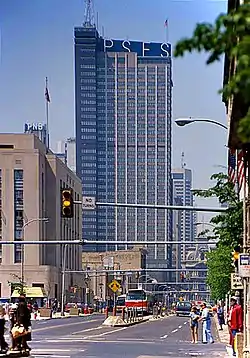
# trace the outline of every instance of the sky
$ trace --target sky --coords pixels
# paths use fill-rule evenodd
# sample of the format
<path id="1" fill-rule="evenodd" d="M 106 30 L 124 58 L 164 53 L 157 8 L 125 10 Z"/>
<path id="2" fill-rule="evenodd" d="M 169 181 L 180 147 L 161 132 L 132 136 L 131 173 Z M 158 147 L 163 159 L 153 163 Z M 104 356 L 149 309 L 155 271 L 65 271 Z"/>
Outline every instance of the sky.
<path id="1" fill-rule="evenodd" d="M 1 132 L 23 132 L 24 122 L 45 122 L 45 105 L 44 96 L 45 76 L 49 78 L 49 90 L 51 98 L 50 109 L 50 137 L 53 145 L 58 141 L 74 136 L 74 69 L 73 30 L 75 26 L 81 26 L 84 20 L 84 0 L 0 0 L 0 34 L 1 38 L 0 57 L 0 122 Z M 212 119 L 227 124 L 225 108 L 217 91 L 221 88 L 223 75 L 223 60 L 211 66 L 205 66 L 206 55 L 194 53 L 179 59 L 173 59 L 173 167 L 180 167 L 181 155 L 183 151 L 186 167 L 193 170 L 193 188 L 208 188 L 211 184 L 209 179 L 212 174 L 224 170 L 218 166 L 227 166 L 227 131 L 217 126 L 204 123 L 195 123 L 186 127 L 177 127 L 174 123 L 175 118 L 192 116 Z M 183 37 L 190 36 L 197 22 L 212 22 L 221 13 L 226 11 L 226 0 L 94 0 L 95 17 L 100 31 L 104 28 L 105 38 L 125 39 L 147 41 L 165 42 L 166 38 L 165 20 L 168 19 L 168 39 L 173 45 Z M 207 206 L 215 205 L 213 200 L 196 200 L 197 205 Z M 199 215 L 199 220 L 207 221 L 210 214 Z"/>

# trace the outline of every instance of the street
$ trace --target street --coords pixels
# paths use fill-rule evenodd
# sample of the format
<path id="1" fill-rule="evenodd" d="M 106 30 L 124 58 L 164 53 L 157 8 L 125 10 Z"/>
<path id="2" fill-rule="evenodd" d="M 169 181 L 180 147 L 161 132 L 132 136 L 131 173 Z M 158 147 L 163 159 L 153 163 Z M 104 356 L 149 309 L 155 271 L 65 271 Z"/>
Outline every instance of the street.
<path id="1" fill-rule="evenodd" d="M 94 315 L 92 316 L 50 320 L 34 322 L 33 327 L 32 342 L 29 342 L 32 348 L 31 357 L 78 358 L 82 357 L 95 358 L 125 357 L 128 358 L 161 358 L 165 357 L 174 358 L 202 356 L 207 358 L 218 357 L 226 357 L 225 345 L 218 342 L 218 337 L 214 326 L 213 331 L 215 343 L 205 345 L 201 343 L 195 344 L 190 344 L 190 335 L 188 322 L 188 318 L 172 316 L 157 320 L 153 320 L 130 327 L 102 327 L 103 315 Z"/>

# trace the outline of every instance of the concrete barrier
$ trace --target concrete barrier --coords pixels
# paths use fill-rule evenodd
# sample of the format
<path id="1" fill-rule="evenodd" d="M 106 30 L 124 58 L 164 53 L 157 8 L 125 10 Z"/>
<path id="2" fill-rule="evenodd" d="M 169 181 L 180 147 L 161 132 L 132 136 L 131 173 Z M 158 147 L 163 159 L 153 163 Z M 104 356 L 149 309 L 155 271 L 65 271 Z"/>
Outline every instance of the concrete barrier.
<path id="1" fill-rule="evenodd" d="M 39 309 L 40 317 L 42 317 L 49 318 L 51 315 L 51 309 L 49 308 L 41 308 Z"/>
<path id="2" fill-rule="evenodd" d="M 72 316 L 78 316 L 79 315 L 79 311 L 78 308 L 72 308 L 74 307 L 70 308 L 70 310 L 69 315 Z"/>

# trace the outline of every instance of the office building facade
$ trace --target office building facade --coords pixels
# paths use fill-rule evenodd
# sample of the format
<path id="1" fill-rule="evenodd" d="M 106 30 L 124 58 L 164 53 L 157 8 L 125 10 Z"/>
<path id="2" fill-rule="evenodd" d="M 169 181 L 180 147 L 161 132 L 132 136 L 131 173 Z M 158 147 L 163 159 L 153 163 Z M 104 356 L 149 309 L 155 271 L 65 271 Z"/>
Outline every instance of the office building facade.
<path id="1" fill-rule="evenodd" d="M 174 202 L 178 202 L 179 206 L 183 205 L 184 206 L 193 206 L 194 202 L 192 190 L 192 170 L 184 168 L 178 169 L 172 169 L 173 194 Z M 178 237 L 181 242 L 188 241 L 193 241 L 196 236 L 196 212 L 190 211 L 182 211 L 181 214 L 181 225 L 180 232 L 178 229 Z M 181 245 L 181 259 L 184 260 L 186 259 L 186 245 Z M 174 234 L 175 235 L 176 231 L 175 229 Z"/>
<path id="2" fill-rule="evenodd" d="M 171 205 L 171 129 L 172 107 L 172 79 L 171 48 L 170 44 L 136 42 L 138 41 L 108 40 L 100 37 L 95 27 L 77 27 L 75 31 L 75 78 L 76 122 L 76 165 L 77 175 L 82 178 L 83 195 L 96 197 L 99 202 Z M 89 249 L 102 251 L 106 249 L 105 240 L 122 241 L 124 245 L 114 245 L 108 249 L 127 249 L 126 241 L 149 241 L 168 240 L 172 237 L 171 226 L 171 211 L 131 208 L 98 207 L 97 211 L 87 211 L 83 213 L 83 234 L 86 239 L 94 239 L 105 243 Z M 170 259 L 166 244 L 148 246 L 148 267 L 165 267 Z"/>
<path id="3" fill-rule="evenodd" d="M 74 137 L 70 137 L 65 141 L 60 141 L 56 143 L 55 153 L 59 159 L 60 158 L 75 174 L 76 172 L 76 140 Z"/>
<path id="4" fill-rule="evenodd" d="M 61 189 L 65 187 L 73 188 L 74 200 L 80 200 L 82 188 L 80 179 L 60 160 L 52 152 L 47 150 L 46 146 L 35 134 L 0 134 L 0 185 L 1 227 L 0 237 L 2 241 L 25 240 L 46 240 L 79 240 L 82 236 L 82 213 L 80 205 L 75 205 L 73 219 L 61 219 Z M 64 245 L 29 245 L 24 245 L 24 283 L 29 287 L 42 287 L 50 298 L 61 298 L 61 285 L 62 265 L 64 253 Z M 21 266 L 22 256 L 21 245 L 4 244 L 0 246 L 0 297 L 10 297 L 15 283 L 19 282 L 21 278 Z M 81 258 L 82 246 L 73 244 L 66 247 L 66 270 L 81 270 Z M 66 291 L 74 284 L 80 285 L 81 279 L 77 274 L 66 275 Z M 40 219 L 48 218 L 47 224 Z"/>

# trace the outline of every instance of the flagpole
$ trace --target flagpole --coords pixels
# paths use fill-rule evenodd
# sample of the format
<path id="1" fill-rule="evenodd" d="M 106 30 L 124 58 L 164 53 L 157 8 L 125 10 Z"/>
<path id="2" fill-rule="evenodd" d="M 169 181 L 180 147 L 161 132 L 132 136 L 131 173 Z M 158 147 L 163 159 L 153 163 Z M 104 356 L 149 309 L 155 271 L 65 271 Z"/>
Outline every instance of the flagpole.
<path id="1" fill-rule="evenodd" d="M 49 102 L 47 98 L 45 98 L 46 106 L 46 142 L 47 150 L 49 150 Z M 46 77 L 45 82 L 45 90 L 48 91 L 48 77 Z"/>
<path id="2" fill-rule="evenodd" d="M 169 41 L 169 27 L 168 29 L 169 25 L 169 21 L 168 18 L 165 22 L 165 42 L 168 43 Z"/>
<path id="3" fill-rule="evenodd" d="M 236 158 L 236 191 L 238 202 L 240 199 L 240 190 L 239 175 L 238 160 L 238 151 L 237 149 L 235 154 Z"/>

